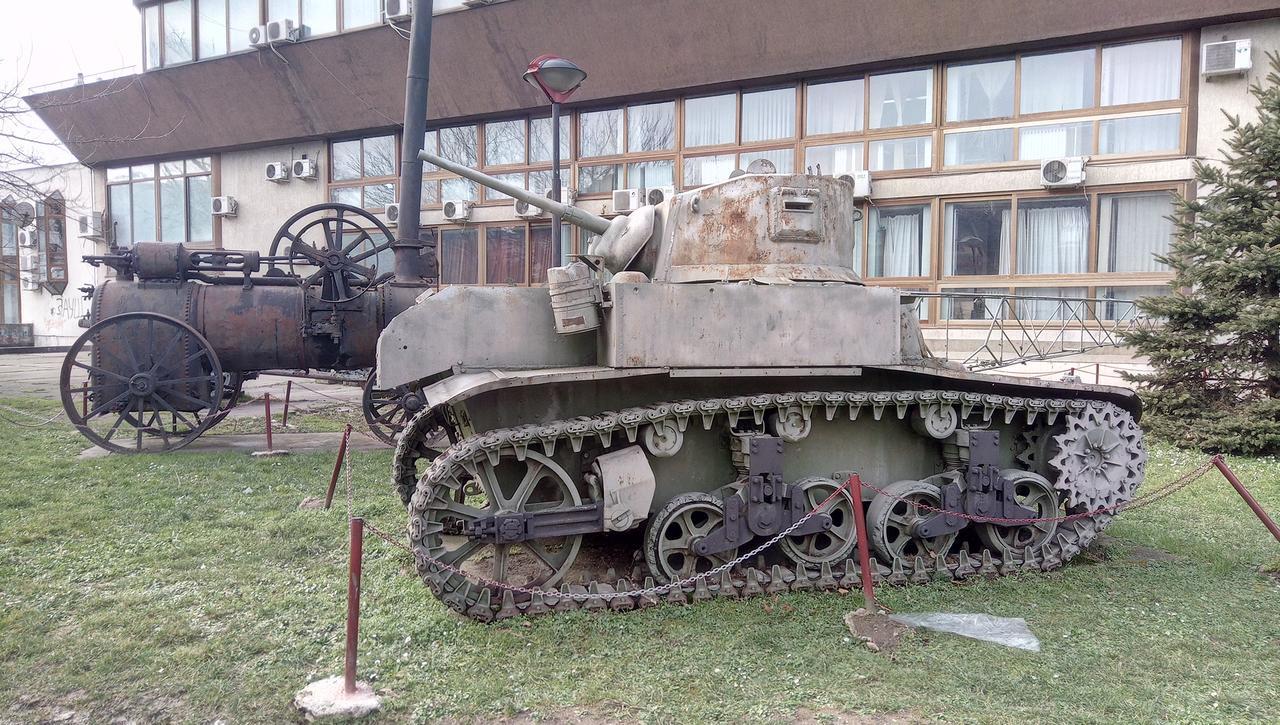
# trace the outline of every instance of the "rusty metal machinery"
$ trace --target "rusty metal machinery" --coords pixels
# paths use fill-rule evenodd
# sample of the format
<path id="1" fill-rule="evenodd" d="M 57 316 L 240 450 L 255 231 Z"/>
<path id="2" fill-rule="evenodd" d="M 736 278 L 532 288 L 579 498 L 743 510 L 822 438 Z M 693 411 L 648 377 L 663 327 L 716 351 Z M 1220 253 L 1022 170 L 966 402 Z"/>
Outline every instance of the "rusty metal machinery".
<path id="1" fill-rule="evenodd" d="M 261 371 L 310 369 L 357 370 L 373 366 L 378 332 L 435 281 L 413 273 L 413 267 L 431 269 L 434 263 L 398 264 L 404 256 L 430 257 L 431 247 L 401 243 L 381 221 L 363 209 L 334 202 L 305 208 L 283 223 L 266 254 L 244 250 L 197 250 L 173 243 L 142 243 L 105 255 L 85 257 L 90 264 L 111 267 L 116 275 L 93 290 L 88 329 L 67 354 L 60 381 L 64 409 L 74 425 L 93 442 L 116 453 L 175 449 L 187 444 L 227 415 L 245 376 Z M 381 436 L 390 442 L 405 417 L 395 409 L 413 390 L 373 393 L 379 407 L 365 414 L 380 420 Z"/>

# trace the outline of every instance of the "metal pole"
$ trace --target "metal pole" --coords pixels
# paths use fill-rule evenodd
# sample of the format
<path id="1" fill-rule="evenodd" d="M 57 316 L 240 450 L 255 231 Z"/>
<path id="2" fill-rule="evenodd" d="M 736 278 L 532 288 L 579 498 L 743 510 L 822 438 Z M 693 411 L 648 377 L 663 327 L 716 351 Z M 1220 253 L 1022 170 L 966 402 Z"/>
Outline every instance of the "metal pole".
<path id="1" fill-rule="evenodd" d="M 419 237 L 422 175 L 422 162 L 417 155 L 425 138 L 430 65 L 432 14 L 429 3 L 419 3 L 425 11 L 413 13 L 411 22 L 405 92 L 405 113 L 403 126 L 401 171 L 399 188 L 400 214 L 397 229 L 397 242 L 394 248 L 396 281 L 411 284 L 437 276 L 437 270 L 426 263 L 429 257 L 422 254 L 426 245 Z"/>
<path id="2" fill-rule="evenodd" d="M 1224 457 L 1220 454 L 1212 458 L 1213 463 L 1233 487 L 1262 523 L 1275 538 L 1280 542 L 1280 528 L 1239 480 L 1231 469 L 1226 465 Z"/>
<path id="3" fill-rule="evenodd" d="M 326 492 L 324 510 L 330 510 L 335 491 L 337 480 L 347 452 L 352 426 L 347 423 L 342 437 L 329 484 Z"/>
<path id="4" fill-rule="evenodd" d="M 287 427 L 291 396 L 292 380 L 288 380 L 287 382 L 282 415 L 282 427 Z"/>
<path id="5" fill-rule="evenodd" d="M 350 521 L 350 551 L 345 663 L 344 668 L 344 691 L 348 694 L 356 694 L 357 662 L 357 647 L 358 643 L 362 558 L 363 518 L 354 516 Z"/>
<path id="6" fill-rule="evenodd" d="M 1100 384 L 1100 364 L 1095 362 L 1095 384 Z"/>
<path id="7" fill-rule="evenodd" d="M 869 546 L 869 539 L 866 528 L 865 512 L 862 507 L 863 484 L 858 473 L 853 473 L 850 479 L 853 485 L 854 500 L 853 505 L 861 571 L 862 588 L 864 597 L 864 605 L 868 613 L 874 613 L 876 609 L 871 572 Z"/>
<path id="8" fill-rule="evenodd" d="M 264 393 L 265 421 L 265 429 L 267 448 L 268 452 L 273 450 L 272 430 L 271 398 L 269 393 Z"/>
<path id="9" fill-rule="evenodd" d="M 552 199 L 558 203 L 562 200 L 561 187 L 560 164 L 560 103 L 552 102 L 552 125 Z M 562 241 L 562 215 L 558 212 L 552 212 L 552 239 L 553 249 L 558 251 L 560 255 L 559 263 L 564 263 L 565 253 Z"/>
<path id="10" fill-rule="evenodd" d="M 88 414 L 88 399 L 89 395 L 88 391 L 89 387 L 89 381 L 84 381 L 82 388 L 82 403 L 81 407 L 82 411 L 82 418 L 87 418 Z"/>

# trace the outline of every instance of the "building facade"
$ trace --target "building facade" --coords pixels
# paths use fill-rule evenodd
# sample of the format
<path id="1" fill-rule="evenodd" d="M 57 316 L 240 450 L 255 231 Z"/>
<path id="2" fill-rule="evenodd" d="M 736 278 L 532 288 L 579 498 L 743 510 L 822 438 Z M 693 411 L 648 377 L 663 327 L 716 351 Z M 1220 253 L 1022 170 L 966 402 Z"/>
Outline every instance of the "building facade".
<path id="1" fill-rule="evenodd" d="M 581 207 L 613 215 L 612 191 L 636 187 L 681 189 L 718 181 L 762 158 L 782 172 L 870 173 L 871 189 L 854 241 L 860 271 L 869 282 L 917 290 L 1128 299 L 1165 292 L 1172 273 L 1156 257 L 1169 247 L 1174 196 L 1194 194 L 1192 164 L 1222 155 L 1226 112 L 1250 117 L 1248 86 L 1267 75 L 1266 53 L 1280 49 L 1280 3 L 1255 0 L 1132 0 L 1128 2 L 813 0 L 776 6 L 751 0 L 656 0 L 631 4 L 578 0 L 436 3 L 427 138 L 407 140 L 400 135 L 407 44 L 404 24 L 386 23 L 380 0 L 137 0 L 146 70 L 138 75 L 30 96 L 28 102 L 92 172 L 93 198 L 104 200 L 105 234 L 117 247 L 156 239 L 198 246 L 268 250 L 282 221 L 305 206 L 333 200 L 381 213 L 398 198 L 399 162 L 407 142 L 535 190 L 550 188 L 551 129 L 543 99 L 519 79 L 529 59 L 550 51 L 572 58 L 591 75 L 568 109 L 562 132 L 563 174 Z M 537 285 L 548 268 L 589 241 L 578 233 L 554 250 L 547 220 L 518 217 L 510 200 L 429 166 L 422 180 L 425 233 L 436 237 L 443 284 Z M 1201 73 L 1203 44 L 1248 39 L 1252 69 L 1228 76 Z M 920 311 L 928 325 L 980 319 L 991 312 L 958 300 L 932 299 Z M 1041 176 L 1043 160 L 1086 158 L 1084 183 L 1051 189 Z M 285 17 L 293 22 L 295 41 L 251 48 L 249 29 Z M 309 161 L 315 174 L 270 182 L 267 163 Z M 1031 321 L 1056 315 L 1057 305 L 1027 301 L 1009 313 Z M 445 221 L 441 207 L 447 200 L 474 204 L 465 223 Z M 235 217 L 212 216 L 212 197 L 235 198 Z M 1115 310 L 1100 303 L 1092 313 L 1106 320 Z"/>

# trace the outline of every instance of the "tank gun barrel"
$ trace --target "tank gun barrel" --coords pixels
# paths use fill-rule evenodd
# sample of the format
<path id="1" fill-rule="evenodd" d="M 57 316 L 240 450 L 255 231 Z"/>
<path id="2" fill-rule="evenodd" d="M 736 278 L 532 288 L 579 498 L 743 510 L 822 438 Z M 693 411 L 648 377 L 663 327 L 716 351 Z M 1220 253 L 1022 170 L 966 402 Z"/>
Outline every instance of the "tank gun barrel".
<path id="1" fill-rule="evenodd" d="M 419 151 L 418 158 L 489 188 L 495 190 L 550 213 L 560 213 L 564 221 L 597 234 L 603 234 L 610 226 L 609 220 L 571 205 L 567 205 L 488 175 L 476 170 L 425 151 Z"/>

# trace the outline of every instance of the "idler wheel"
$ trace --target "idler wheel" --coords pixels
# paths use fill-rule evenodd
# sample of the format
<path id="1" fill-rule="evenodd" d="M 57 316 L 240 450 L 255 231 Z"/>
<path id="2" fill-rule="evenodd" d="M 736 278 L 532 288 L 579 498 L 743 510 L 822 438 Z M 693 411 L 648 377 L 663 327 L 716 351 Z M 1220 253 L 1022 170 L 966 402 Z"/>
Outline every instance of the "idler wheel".
<path id="1" fill-rule="evenodd" d="M 375 376 L 370 375 L 363 386 L 362 405 L 363 416 L 371 431 L 378 439 L 391 446 L 395 446 L 397 438 L 407 425 L 410 419 L 425 407 L 426 403 L 420 392 L 403 385 L 385 390 L 374 387 Z"/>
<path id="2" fill-rule="evenodd" d="M 832 524 L 830 529 L 807 535 L 786 537 L 779 544 L 785 555 L 795 562 L 810 565 L 840 562 L 850 557 L 857 542 L 852 496 L 847 489 L 843 489 L 835 500 L 831 502 L 823 512 L 830 516 Z M 822 478 L 809 478 L 795 483 L 805 504 L 806 513 L 813 510 L 839 488 L 840 484 L 830 479 Z"/>
<path id="3" fill-rule="evenodd" d="M 932 515 L 932 510 L 919 508 L 920 504 L 936 508 L 942 506 L 939 487 L 923 481 L 904 480 L 893 483 L 884 488 L 884 493 L 877 494 L 868 508 L 867 521 L 871 546 L 876 553 L 888 563 L 899 557 L 909 562 L 919 555 L 931 560 L 938 555 L 944 556 L 949 552 L 956 538 L 955 534 L 929 538 L 918 537 L 915 533 L 916 524 Z"/>
<path id="4" fill-rule="evenodd" d="M 651 518 L 646 531 L 644 551 L 647 565 L 652 573 L 666 583 L 711 570 L 736 558 L 738 553 L 736 548 L 705 556 L 694 554 L 694 544 L 717 528 L 724 520 L 724 504 L 718 497 L 702 492 L 691 492 L 674 497 Z"/>
<path id="5" fill-rule="evenodd" d="M 1024 553 L 1026 549 L 1039 547 L 1051 540 L 1058 527 L 1058 521 L 1042 521 L 1023 525 L 1005 526 L 994 523 L 983 523 L 978 525 L 977 532 L 982 542 L 1000 554 L 1002 558 L 1011 553 Z M 1013 481 L 1015 502 L 1035 512 L 1034 518 L 1056 518 L 1061 514 L 1062 500 L 1061 495 L 1048 480 L 1036 474 L 1018 470 L 1003 470 L 1000 477 Z"/>

